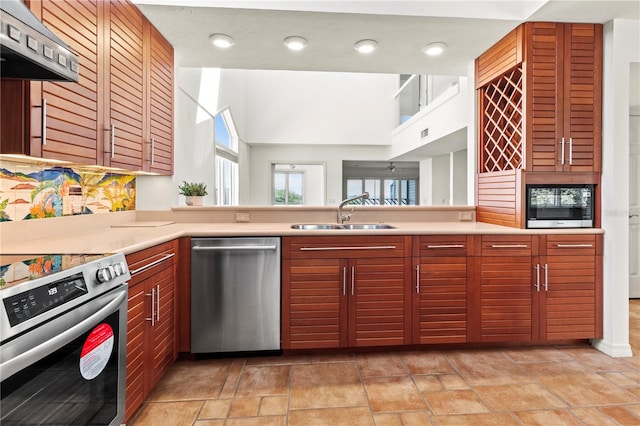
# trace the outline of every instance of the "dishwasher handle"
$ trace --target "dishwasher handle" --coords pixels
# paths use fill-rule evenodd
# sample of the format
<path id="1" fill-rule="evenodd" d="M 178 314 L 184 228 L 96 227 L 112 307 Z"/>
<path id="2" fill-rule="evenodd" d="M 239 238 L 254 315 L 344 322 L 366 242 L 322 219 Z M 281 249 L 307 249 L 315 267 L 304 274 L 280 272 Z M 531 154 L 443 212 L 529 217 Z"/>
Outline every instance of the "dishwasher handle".
<path id="1" fill-rule="evenodd" d="M 273 251 L 277 249 L 277 245 L 252 245 L 236 246 L 230 245 L 232 246 L 196 246 L 192 247 L 192 251 Z"/>

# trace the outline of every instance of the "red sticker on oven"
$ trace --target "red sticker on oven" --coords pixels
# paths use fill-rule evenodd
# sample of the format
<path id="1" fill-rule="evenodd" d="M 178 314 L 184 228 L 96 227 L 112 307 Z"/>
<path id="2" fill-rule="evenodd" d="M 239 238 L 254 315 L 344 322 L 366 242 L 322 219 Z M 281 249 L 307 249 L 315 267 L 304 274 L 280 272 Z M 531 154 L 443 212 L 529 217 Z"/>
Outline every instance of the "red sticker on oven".
<path id="1" fill-rule="evenodd" d="M 83 346 L 80 357 L 80 370 L 81 374 L 85 379 L 90 380 L 98 376 L 104 369 L 107 365 L 110 358 L 114 344 L 114 334 L 111 326 L 107 324 L 103 323 L 93 329 L 88 336 Z"/>

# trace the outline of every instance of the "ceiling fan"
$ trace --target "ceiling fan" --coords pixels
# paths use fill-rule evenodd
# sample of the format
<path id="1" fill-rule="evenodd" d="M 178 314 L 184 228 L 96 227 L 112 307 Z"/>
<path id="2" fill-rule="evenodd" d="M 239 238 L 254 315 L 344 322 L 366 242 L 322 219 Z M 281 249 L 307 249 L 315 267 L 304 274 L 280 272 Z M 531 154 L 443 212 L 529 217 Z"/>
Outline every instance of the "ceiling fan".
<path id="1" fill-rule="evenodd" d="M 394 173 L 396 170 L 396 166 L 392 163 L 394 162 L 390 162 L 389 166 L 387 166 L 387 169 L 392 173 Z"/>

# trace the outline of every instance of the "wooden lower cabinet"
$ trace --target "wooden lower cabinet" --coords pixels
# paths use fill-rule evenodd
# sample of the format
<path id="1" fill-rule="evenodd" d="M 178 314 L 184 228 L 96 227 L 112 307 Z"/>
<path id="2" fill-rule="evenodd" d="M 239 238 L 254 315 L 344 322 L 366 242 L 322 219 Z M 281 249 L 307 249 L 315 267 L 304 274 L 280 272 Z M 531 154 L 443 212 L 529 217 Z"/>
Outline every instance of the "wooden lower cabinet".
<path id="1" fill-rule="evenodd" d="M 467 342 L 467 328 L 468 322 L 467 305 L 473 301 L 468 300 L 468 286 L 472 264 L 473 237 L 464 235 L 445 235 L 414 237 L 413 248 L 414 257 L 413 264 L 414 278 L 413 291 L 413 344 L 463 343 Z"/>
<path id="2" fill-rule="evenodd" d="M 411 237 L 399 236 L 354 236 L 350 237 L 283 237 L 282 325 L 282 349 L 336 348 L 341 347 L 401 345 L 411 343 L 410 263 Z"/>
<path id="3" fill-rule="evenodd" d="M 127 256 L 127 262 L 132 275 L 129 285 L 129 293 L 127 331 L 126 390 L 126 413 L 125 418 L 129 420 L 175 360 L 177 356 L 175 333 L 176 321 L 176 266 L 177 242 L 172 241 Z"/>

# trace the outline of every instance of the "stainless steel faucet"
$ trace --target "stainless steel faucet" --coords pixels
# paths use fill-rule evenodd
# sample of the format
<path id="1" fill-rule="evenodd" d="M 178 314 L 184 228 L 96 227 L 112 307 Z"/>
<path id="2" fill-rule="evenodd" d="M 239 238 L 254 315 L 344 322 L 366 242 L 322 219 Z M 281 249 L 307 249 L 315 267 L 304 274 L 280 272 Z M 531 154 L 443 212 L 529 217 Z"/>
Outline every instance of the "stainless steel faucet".
<path id="1" fill-rule="evenodd" d="M 355 209 L 355 205 L 353 205 L 350 212 L 346 214 L 343 214 L 342 211 L 345 205 L 353 201 L 360 199 L 364 200 L 369 198 L 369 193 L 367 192 L 362 193 L 362 194 L 343 200 L 338 207 L 337 214 L 337 220 L 340 225 L 346 221 L 349 221 Z"/>

